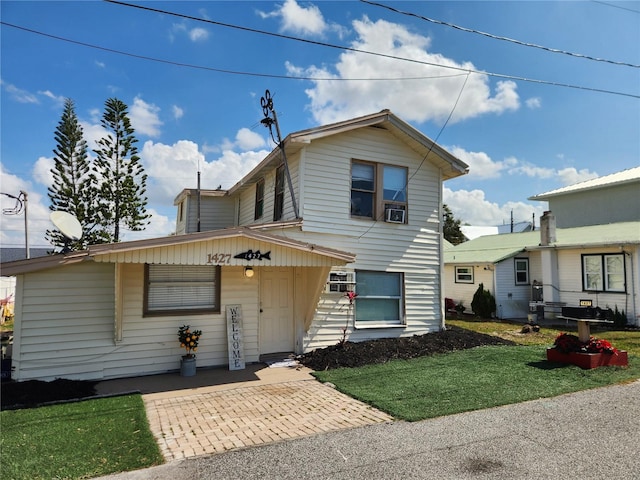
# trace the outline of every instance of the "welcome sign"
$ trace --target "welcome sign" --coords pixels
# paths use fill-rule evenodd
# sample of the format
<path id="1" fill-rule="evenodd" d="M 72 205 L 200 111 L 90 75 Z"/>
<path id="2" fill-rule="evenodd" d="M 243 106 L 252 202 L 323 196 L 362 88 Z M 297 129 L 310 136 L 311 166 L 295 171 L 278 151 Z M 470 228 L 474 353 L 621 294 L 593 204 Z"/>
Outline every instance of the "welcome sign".
<path id="1" fill-rule="evenodd" d="M 242 313 L 241 305 L 228 305 L 226 308 L 227 334 L 228 338 L 228 348 L 229 370 L 240 370 L 245 368 L 245 361 L 243 343 L 243 336 Z"/>

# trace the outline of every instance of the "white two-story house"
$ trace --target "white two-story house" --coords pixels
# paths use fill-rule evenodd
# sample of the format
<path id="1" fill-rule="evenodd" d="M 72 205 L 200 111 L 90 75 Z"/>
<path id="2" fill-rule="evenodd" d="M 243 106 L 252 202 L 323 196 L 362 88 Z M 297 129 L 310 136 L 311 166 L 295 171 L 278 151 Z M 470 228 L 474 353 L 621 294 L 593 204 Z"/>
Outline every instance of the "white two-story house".
<path id="1" fill-rule="evenodd" d="M 302 353 L 345 340 L 355 341 L 429 333 L 444 328 L 442 273 L 442 183 L 467 172 L 468 166 L 387 110 L 371 115 L 289 134 L 261 163 L 229 190 L 184 189 L 175 200 L 178 212 L 176 235 L 148 240 L 91 246 L 87 251 L 3 264 L 3 275 L 17 275 L 13 362 L 15 380 L 63 378 L 103 379 L 175 371 L 183 352 L 177 342 L 177 328 L 185 323 L 203 331 L 197 355 L 199 368 L 231 364 L 228 324 L 231 309 L 243 319 L 239 344 L 242 362 L 258 362 L 261 356 L 278 352 Z"/>

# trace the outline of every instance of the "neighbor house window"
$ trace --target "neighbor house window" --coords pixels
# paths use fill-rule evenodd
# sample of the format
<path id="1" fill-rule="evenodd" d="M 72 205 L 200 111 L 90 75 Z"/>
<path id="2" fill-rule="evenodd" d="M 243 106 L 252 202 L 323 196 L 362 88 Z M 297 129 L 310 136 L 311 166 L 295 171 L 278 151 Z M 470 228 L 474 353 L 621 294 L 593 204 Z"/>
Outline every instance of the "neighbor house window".
<path id="1" fill-rule="evenodd" d="M 264 189 L 265 183 L 264 179 L 260 179 L 256 184 L 255 203 L 255 209 L 254 220 L 260 219 L 263 215 L 264 203 Z"/>
<path id="2" fill-rule="evenodd" d="M 274 210 L 274 221 L 280 220 L 283 215 L 284 203 L 285 181 L 285 176 L 284 163 L 276 169 L 275 187 Z"/>
<path id="3" fill-rule="evenodd" d="M 406 223 L 407 197 L 407 168 L 362 161 L 353 161 L 351 175 L 351 215 L 357 217 L 364 217 L 376 220 L 386 220 L 388 211 L 393 211 L 394 215 L 388 217 L 399 223 Z M 404 211 L 404 214 L 395 211 Z"/>
<path id="4" fill-rule="evenodd" d="M 455 266 L 455 283 L 463 283 L 474 284 L 474 272 L 472 266 Z"/>
<path id="5" fill-rule="evenodd" d="M 586 254 L 582 256 L 582 267 L 583 289 L 589 291 L 599 291 L 622 292 L 626 292 L 625 277 L 624 254 Z"/>
<path id="6" fill-rule="evenodd" d="M 166 265 L 154 265 L 146 264 L 145 269 L 144 315 L 168 315 L 189 314 L 205 312 L 220 313 L 220 266 Z"/>
<path id="7" fill-rule="evenodd" d="M 355 319 L 357 326 L 399 325 L 404 324 L 404 281 L 403 274 L 398 272 L 382 272 L 357 270 L 356 275 L 356 288 L 357 298 L 355 304 Z"/>
<path id="8" fill-rule="evenodd" d="M 516 258 L 514 263 L 515 271 L 515 285 L 525 285 L 529 284 L 529 258 Z"/>

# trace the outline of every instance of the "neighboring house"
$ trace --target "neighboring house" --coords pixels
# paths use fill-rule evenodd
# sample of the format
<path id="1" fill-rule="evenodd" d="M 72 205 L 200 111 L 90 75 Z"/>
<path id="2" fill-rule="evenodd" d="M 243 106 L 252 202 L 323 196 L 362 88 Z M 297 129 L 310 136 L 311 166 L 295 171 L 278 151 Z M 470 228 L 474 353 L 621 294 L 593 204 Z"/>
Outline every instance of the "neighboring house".
<path id="1" fill-rule="evenodd" d="M 562 306 L 578 306 L 581 300 L 591 300 L 594 306 L 623 310 L 630 324 L 640 325 L 640 213 L 638 206 L 640 195 L 640 168 L 635 168 L 536 196 L 530 199 L 548 199 L 550 209 L 541 219 L 541 232 L 531 232 L 484 236 L 445 250 L 445 295 L 457 302 L 462 300 L 469 311 L 474 292 L 480 282 L 496 297 L 497 317 L 507 319 L 524 319 L 531 313 L 551 318 L 560 314 Z M 562 212 L 561 225 L 555 216 L 556 208 Z M 612 221 L 608 221 L 603 211 L 609 211 Z"/>
<path id="2" fill-rule="evenodd" d="M 507 224 L 495 226 L 483 226 L 461 225 L 460 229 L 467 240 L 472 240 L 481 236 L 490 235 L 510 233 L 517 233 L 526 232 L 534 230 L 532 222 L 524 221 L 526 222 L 517 222 L 512 225 L 511 224 Z"/>
<path id="3" fill-rule="evenodd" d="M 291 134 L 282 141 L 287 160 L 285 164 L 279 147 L 228 191 L 187 189 L 177 195 L 177 234 L 162 238 L 93 246 L 86 251 L 2 265 L 4 273 L 18 276 L 12 377 L 18 380 L 55 378 L 102 379 L 175 371 L 183 352 L 177 342 L 178 326 L 188 324 L 203 331 L 197 355 L 198 367 L 230 365 L 232 354 L 241 355 L 244 362 L 256 362 L 263 355 L 279 352 L 302 353 L 347 339 L 353 341 L 420 334 L 441 330 L 444 325 L 442 275 L 442 182 L 466 173 L 468 166 L 387 110 L 375 114 Z M 242 322 L 240 352 L 228 348 L 228 308 L 240 306 Z M 356 291 L 358 297 L 351 303 L 347 293 Z"/>
<path id="4" fill-rule="evenodd" d="M 0 321 L 4 322 L 7 311 L 13 312 L 13 307 L 16 283 L 16 278 L 11 276 L 0 276 Z M 0 263 L 9 262 L 28 258 L 26 248 L 0 247 Z M 49 251 L 53 250 L 53 247 L 46 248 L 44 247 L 29 247 L 29 257 L 34 258 L 48 255 Z"/>

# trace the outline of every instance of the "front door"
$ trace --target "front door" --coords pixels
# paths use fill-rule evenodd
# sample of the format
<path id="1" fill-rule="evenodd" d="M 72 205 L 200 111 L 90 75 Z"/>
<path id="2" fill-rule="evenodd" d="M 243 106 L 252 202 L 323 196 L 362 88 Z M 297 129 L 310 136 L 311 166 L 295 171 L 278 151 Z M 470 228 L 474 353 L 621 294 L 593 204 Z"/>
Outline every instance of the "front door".
<path id="1" fill-rule="evenodd" d="M 289 268 L 263 267 L 260 271 L 260 319 L 259 323 L 260 339 L 260 354 L 287 352 L 294 352 L 294 347 L 293 270 Z"/>

